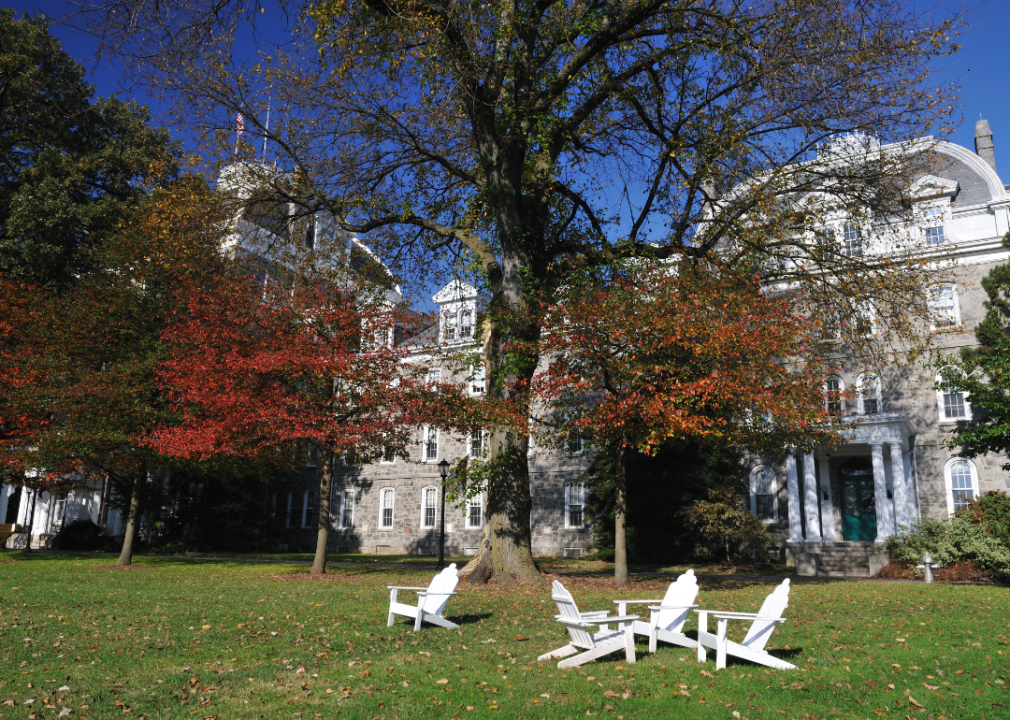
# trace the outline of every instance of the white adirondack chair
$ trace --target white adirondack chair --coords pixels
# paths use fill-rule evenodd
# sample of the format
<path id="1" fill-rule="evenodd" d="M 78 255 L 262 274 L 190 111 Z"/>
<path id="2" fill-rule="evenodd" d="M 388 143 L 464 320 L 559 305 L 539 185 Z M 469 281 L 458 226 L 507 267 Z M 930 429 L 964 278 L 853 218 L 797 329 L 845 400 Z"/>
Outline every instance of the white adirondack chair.
<path id="1" fill-rule="evenodd" d="M 728 654 L 759 664 L 783 670 L 796 669 L 796 666 L 769 654 L 764 648 L 776 625 L 786 621 L 781 616 L 788 605 L 789 579 L 785 579 L 765 600 L 758 613 L 723 612 L 706 610 L 696 610 L 699 615 L 698 648 L 698 661 L 705 662 L 707 658 L 706 648 L 716 649 L 716 670 L 725 669 Z M 728 640 L 727 635 L 728 620 L 751 620 L 751 626 L 741 644 Z M 712 615 L 718 622 L 717 634 L 708 633 L 707 622 L 708 615 Z"/>
<path id="2" fill-rule="evenodd" d="M 455 564 L 451 564 L 435 576 L 428 587 L 387 586 L 391 592 L 387 628 L 394 624 L 394 614 L 414 618 L 414 632 L 420 631 L 422 621 L 450 629 L 458 629 L 457 625 L 443 618 L 442 614 L 450 597 L 458 594 L 453 591 L 458 581 Z M 397 597 L 400 590 L 416 591 L 418 598 L 417 607 L 398 602 Z"/>
<path id="3" fill-rule="evenodd" d="M 700 590 L 693 569 L 689 569 L 670 585 L 663 600 L 615 600 L 619 615 L 626 615 L 627 604 L 650 604 L 650 622 L 637 621 L 633 622 L 633 633 L 649 637 L 649 651 L 655 653 L 659 641 L 690 648 L 698 648 L 698 643 L 684 634 L 683 629 L 691 609 L 697 608 L 698 604 L 692 604 Z"/>
<path id="4" fill-rule="evenodd" d="M 538 657 L 538 661 L 544 661 L 563 658 L 581 651 L 582 653 L 559 662 L 558 668 L 574 667 L 595 659 L 623 649 L 628 663 L 636 662 L 632 623 L 640 617 L 636 615 L 621 615 L 608 617 L 608 611 L 580 612 L 577 607 L 571 594 L 558 581 L 554 581 L 552 588 L 552 598 L 556 602 L 559 612 L 555 619 L 567 627 L 571 642 L 563 647 Z M 608 629 L 609 623 L 618 623 L 617 631 Z M 592 632 L 598 628 L 598 632 Z"/>

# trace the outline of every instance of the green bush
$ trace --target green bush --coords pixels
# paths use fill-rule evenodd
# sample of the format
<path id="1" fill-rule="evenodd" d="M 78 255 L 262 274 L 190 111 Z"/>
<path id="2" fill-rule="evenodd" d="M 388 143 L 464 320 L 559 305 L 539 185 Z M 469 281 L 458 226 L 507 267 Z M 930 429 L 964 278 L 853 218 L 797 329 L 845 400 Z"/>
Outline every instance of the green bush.
<path id="1" fill-rule="evenodd" d="M 972 522 L 984 526 L 989 534 L 997 539 L 1006 546 L 1010 548 L 1010 495 L 1001 491 L 990 491 L 980 496 L 976 502 L 971 502 L 963 514 Z"/>
<path id="2" fill-rule="evenodd" d="M 946 520 L 924 518 L 914 523 L 912 527 L 886 540 L 884 545 L 893 562 L 913 567 L 921 563 L 927 550 L 937 564 L 946 567 L 971 561 L 978 569 L 999 577 L 1010 577 L 1010 548 L 988 530 L 985 524 L 975 521 L 969 513 L 962 512 Z"/>

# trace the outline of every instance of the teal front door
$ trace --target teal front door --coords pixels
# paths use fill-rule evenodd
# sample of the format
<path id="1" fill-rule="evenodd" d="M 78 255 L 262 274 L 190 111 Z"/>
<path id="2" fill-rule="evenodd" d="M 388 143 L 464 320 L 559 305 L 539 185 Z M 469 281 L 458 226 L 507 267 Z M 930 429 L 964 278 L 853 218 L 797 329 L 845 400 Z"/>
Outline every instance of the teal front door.
<path id="1" fill-rule="evenodd" d="M 877 520 L 872 465 L 868 460 L 853 458 L 845 462 L 840 469 L 839 475 L 841 494 L 841 506 L 843 539 L 849 541 L 874 541 L 877 535 Z"/>

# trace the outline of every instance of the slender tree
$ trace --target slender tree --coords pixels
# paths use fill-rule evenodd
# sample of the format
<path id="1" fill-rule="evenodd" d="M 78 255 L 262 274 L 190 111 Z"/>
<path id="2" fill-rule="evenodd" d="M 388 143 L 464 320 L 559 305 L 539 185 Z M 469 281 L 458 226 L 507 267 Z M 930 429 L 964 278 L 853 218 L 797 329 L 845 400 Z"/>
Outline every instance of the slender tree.
<path id="1" fill-rule="evenodd" d="M 819 326 L 804 310 L 803 294 L 766 294 L 757 276 L 735 269 L 686 261 L 659 264 L 627 263 L 614 278 L 587 278 L 567 286 L 545 316 L 540 355 L 548 359 L 547 369 L 533 380 L 536 405 L 546 409 L 542 422 L 545 438 L 562 447 L 572 437 L 588 438 L 601 452 L 613 454 L 615 469 L 615 580 L 628 583 L 625 534 L 627 499 L 626 470 L 630 453 L 652 454 L 667 440 L 715 441 L 736 449 L 776 453 L 781 447 L 829 444 L 835 439 L 839 423 L 826 412 L 822 384 L 829 367 L 818 350 Z"/>
<path id="2" fill-rule="evenodd" d="M 536 305 L 584 268 L 606 267 L 631 256 L 658 260 L 676 255 L 764 256 L 767 277 L 802 283 L 834 313 L 875 313 L 879 339 L 913 339 L 919 327 L 912 316 L 924 313 L 922 270 L 908 261 L 913 250 L 896 234 L 882 252 L 857 253 L 834 238 L 815 243 L 813 231 L 829 213 L 852 218 L 866 232 L 908 216 L 908 187 L 930 164 L 928 143 L 880 152 L 877 141 L 910 141 L 935 127 L 948 131 L 952 90 L 938 85 L 930 70 L 935 60 L 955 50 L 953 24 L 916 15 L 902 0 L 643 0 L 592 3 L 434 0 L 332 0 L 282 3 L 291 33 L 262 25 L 256 0 L 81 3 L 80 24 L 100 34 L 103 50 L 125 60 L 138 79 L 166 97 L 176 120 L 225 157 L 232 156 L 236 112 L 253 138 L 269 136 L 271 158 L 290 173 L 262 179 L 276 203 L 296 199 L 309 211 L 326 207 L 347 232 L 369 233 L 369 243 L 408 277 L 452 263 L 472 271 L 493 296 L 481 337 L 492 400 L 523 404 L 539 363 Z M 505 426 L 492 431 L 489 448 L 497 475 L 488 486 L 484 543 L 466 571 L 474 579 L 539 579 L 530 551 L 527 437 L 520 428 Z M 261 56 L 245 63 L 232 49 L 246 21 L 260 30 Z M 261 150 L 256 142 L 238 149 L 249 154 Z M 274 121 L 266 127 L 268 97 Z"/>
<path id="3" fill-rule="evenodd" d="M 399 313 L 382 288 L 370 289 L 366 279 L 351 270 L 348 259 L 317 244 L 313 251 L 291 258 L 285 267 L 274 267 L 272 281 L 265 284 L 263 274 L 219 279 L 211 289 L 182 289 L 186 303 L 162 337 L 171 356 L 158 366 L 160 384 L 182 416 L 182 421 L 156 434 L 150 445 L 162 454 L 191 459 L 252 455 L 295 448 L 303 463 L 310 456 L 317 458 L 319 508 L 313 574 L 325 573 L 332 482 L 335 469 L 341 464 L 370 462 L 390 453 L 405 455 L 415 424 L 440 420 L 444 428 L 454 414 L 453 398 L 464 396 L 447 383 L 435 391 L 421 379 L 422 367 L 403 364 L 404 353 L 392 345 Z"/>

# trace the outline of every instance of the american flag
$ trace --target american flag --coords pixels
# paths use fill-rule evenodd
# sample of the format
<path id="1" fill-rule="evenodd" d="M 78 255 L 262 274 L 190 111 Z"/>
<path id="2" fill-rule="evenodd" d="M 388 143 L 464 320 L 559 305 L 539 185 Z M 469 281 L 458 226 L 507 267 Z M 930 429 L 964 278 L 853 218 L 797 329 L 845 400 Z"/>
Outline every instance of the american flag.
<path id="1" fill-rule="evenodd" d="M 238 113 L 236 117 L 236 130 L 237 136 L 241 136 L 244 131 L 244 119 L 242 114 Z"/>

